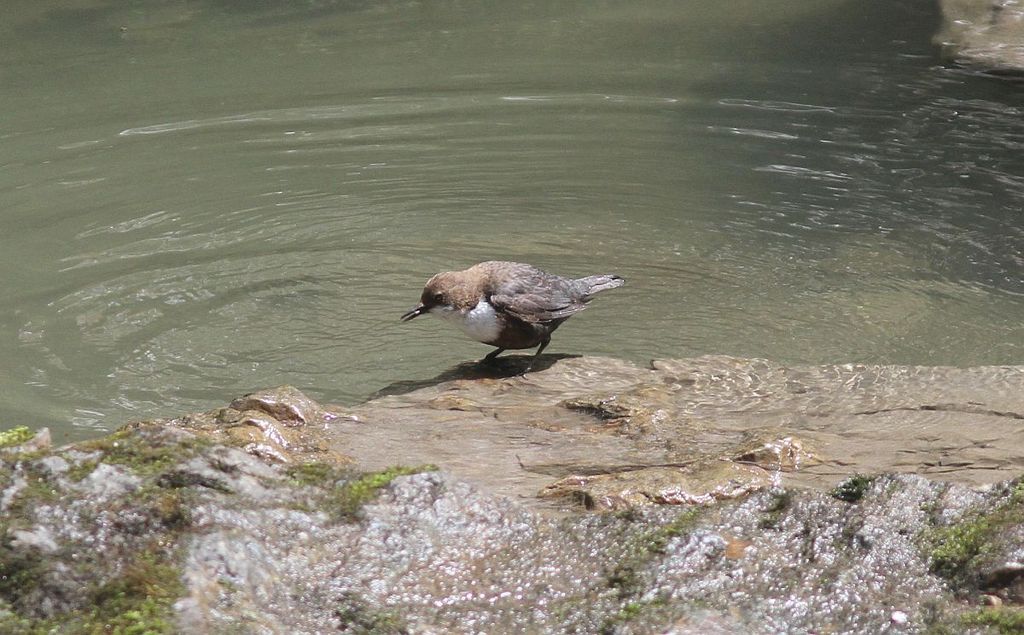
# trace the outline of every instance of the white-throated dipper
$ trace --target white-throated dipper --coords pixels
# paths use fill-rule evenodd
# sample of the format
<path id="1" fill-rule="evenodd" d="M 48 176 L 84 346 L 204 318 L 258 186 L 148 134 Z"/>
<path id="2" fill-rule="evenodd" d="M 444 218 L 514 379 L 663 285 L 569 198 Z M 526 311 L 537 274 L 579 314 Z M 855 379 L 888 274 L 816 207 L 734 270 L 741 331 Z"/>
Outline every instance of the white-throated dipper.
<path id="1" fill-rule="evenodd" d="M 562 322 L 583 309 L 595 294 L 624 285 L 624 279 L 616 275 L 594 275 L 576 279 L 570 279 L 547 273 L 528 264 L 503 261 L 486 261 L 464 270 L 438 273 L 426 283 L 418 305 L 400 317 L 403 322 L 430 312 L 452 323 L 473 339 L 497 348 L 482 359 L 489 362 L 506 349 L 525 349 L 539 346 L 523 374 L 528 371 L 550 341 L 551 334 Z"/>

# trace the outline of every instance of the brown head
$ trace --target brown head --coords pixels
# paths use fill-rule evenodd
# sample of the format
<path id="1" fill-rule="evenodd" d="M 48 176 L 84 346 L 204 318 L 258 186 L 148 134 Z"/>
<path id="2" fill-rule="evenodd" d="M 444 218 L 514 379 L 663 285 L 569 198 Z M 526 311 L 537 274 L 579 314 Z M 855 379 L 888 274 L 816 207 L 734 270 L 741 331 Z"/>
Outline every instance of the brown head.
<path id="1" fill-rule="evenodd" d="M 480 297 L 480 280 L 466 271 L 438 273 L 427 282 L 422 292 L 419 304 L 401 316 L 401 321 L 408 321 L 414 318 L 440 308 L 460 309 L 475 306 Z"/>

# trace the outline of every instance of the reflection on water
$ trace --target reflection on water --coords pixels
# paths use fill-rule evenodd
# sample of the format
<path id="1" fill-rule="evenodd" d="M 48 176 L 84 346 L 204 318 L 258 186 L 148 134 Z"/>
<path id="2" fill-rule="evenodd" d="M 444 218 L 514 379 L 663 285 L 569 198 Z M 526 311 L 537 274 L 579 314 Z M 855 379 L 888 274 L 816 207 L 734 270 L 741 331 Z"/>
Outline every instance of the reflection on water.
<path id="1" fill-rule="evenodd" d="M 254 388 L 291 382 L 321 399 L 353 403 L 392 383 L 426 378 L 488 351 L 437 324 L 397 323 L 429 274 L 490 258 L 520 259 L 569 276 L 615 271 L 630 283 L 559 332 L 550 352 L 604 354 L 638 361 L 712 353 L 767 358 L 783 363 L 872 362 L 959 366 L 1020 363 L 1024 346 L 1024 180 L 1019 159 L 1024 137 L 1019 85 L 954 73 L 938 66 L 929 43 L 937 18 L 931 2 L 787 2 L 783 7 L 739 0 L 696 8 L 669 2 L 479 4 L 326 3 L 309 8 L 231 8 L 221 3 L 119 3 L 85 0 L 79 3 L 14 3 L 0 39 L 0 73 L 11 94 L 0 129 L 0 214 L 8 275 L 0 282 L 5 423 L 107 429 L 128 420 L 203 408 Z"/>

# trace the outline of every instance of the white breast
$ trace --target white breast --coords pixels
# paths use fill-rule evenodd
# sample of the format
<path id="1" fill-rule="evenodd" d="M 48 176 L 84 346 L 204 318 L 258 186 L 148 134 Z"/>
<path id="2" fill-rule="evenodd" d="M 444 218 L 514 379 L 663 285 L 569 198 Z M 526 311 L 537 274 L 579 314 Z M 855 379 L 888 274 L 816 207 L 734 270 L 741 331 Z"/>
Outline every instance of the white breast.
<path id="1" fill-rule="evenodd" d="M 497 339 L 500 332 L 500 326 L 494 307 L 482 298 L 473 308 L 467 311 L 462 311 L 447 307 L 440 310 L 436 309 L 432 312 L 452 323 L 458 327 L 469 337 L 477 341 L 485 343 L 491 342 Z"/>

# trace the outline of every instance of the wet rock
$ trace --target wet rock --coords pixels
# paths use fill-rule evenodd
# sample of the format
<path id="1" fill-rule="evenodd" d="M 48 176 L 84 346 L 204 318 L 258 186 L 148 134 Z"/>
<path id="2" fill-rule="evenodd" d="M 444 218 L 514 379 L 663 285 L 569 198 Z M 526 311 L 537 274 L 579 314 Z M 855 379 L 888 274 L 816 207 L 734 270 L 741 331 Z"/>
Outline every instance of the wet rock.
<path id="1" fill-rule="evenodd" d="M 157 481 L 157 485 L 166 488 L 178 488 L 199 486 L 224 492 L 234 492 L 254 500 L 266 499 L 272 495 L 264 483 L 268 480 L 275 480 L 283 477 L 261 462 L 248 460 L 246 454 L 234 448 L 215 448 L 204 454 L 184 461 L 173 469 L 163 473 Z"/>
<path id="2" fill-rule="evenodd" d="M 285 463 L 316 461 L 338 464 L 351 463 L 351 458 L 336 451 L 323 442 L 323 429 L 336 419 L 345 416 L 326 409 L 294 387 L 281 386 L 246 395 L 233 401 L 230 406 L 201 413 L 190 414 L 174 419 L 140 422 L 129 425 L 134 429 L 147 426 L 174 426 L 195 432 L 218 442 L 232 445 L 262 459 Z"/>
<path id="3" fill-rule="evenodd" d="M 971 610 L 959 598 L 988 596 L 1014 604 L 1024 519 L 1020 517 L 1021 485 L 1013 481 L 980 491 L 914 476 L 875 475 L 847 488 L 858 495 L 841 497 L 803 488 L 770 486 L 770 470 L 719 459 L 708 465 L 649 467 L 590 479 L 620 492 L 629 478 L 666 504 L 608 513 L 550 514 L 487 492 L 431 467 L 359 474 L 331 464 L 269 464 L 247 453 L 175 427 L 145 426 L 27 460 L 5 460 L 0 467 L 0 483 L 24 482 L 12 495 L 0 537 L 0 622 L 2 633 L 47 630 L 145 632 L 529 632 L 544 633 L 885 632 L 895 627 L 908 631 L 964 632 L 994 617 Z M 763 474 L 761 481 L 735 479 L 740 470 Z M 717 496 L 734 479 L 741 490 Z M 56 456 L 71 467 L 53 471 Z"/>
<path id="4" fill-rule="evenodd" d="M 28 481 L 20 474 L 12 473 L 9 480 L 0 493 L 0 513 L 7 512 L 19 495 L 28 485 Z"/>
<path id="5" fill-rule="evenodd" d="M 667 409 L 659 407 L 659 402 L 667 405 L 667 396 L 660 386 L 642 386 L 632 391 L 602 396 L 589 395 L 564 401 L 561 405 L 570 410 L 592 416 L 604 424 L 604 429 L 628 436 L 639 437 L 645 435 L 656 435 L 662 428 L 661 423 L 669 414 Z"/>
<path id="6" fill-rule="evenodd" d="M 981 571 L 982 588 L 999 593 L 995 596 L 1018 604 L 1024 603 L 1024 564 L 1016 560 L 1010 560 L 998 565 Z"/>
<path id="7" fill-rule="evenodd" d="M 930 537 L 933 559 L 933 570 L 948 577 L 961 588 L 979 589 L 1004 601 L 1017 604 L 1024 603 L 1024 482 L 1009 483 L 995 487 L 996 495 L 979 504 L 972 505 L 967 512 L 954 518 L 942 518 Z"/>
<path id="8" fill-rule="evenodd" d="M 52 477 L 64 474 L 70 469 L 70 463 L 63 457 L 56 455 L 43 457 L 39 462 L 39 466 L 43 469 Z"/>
<path id="9" fill-rule="evenodd" d="M 1016 478 L 1023 457 L 1017 443 L 1024 411 L 1024 370 L 1012 367 L 967 369 L 848 365 L 789 368 L 761 360 L 708 357 L 694 360 L 660 360 L 647 367 L 593 358 L 548 358 L 526 378 L 514 376 L 516 360 L 495 370 L 455 369 L 434 385 L 421 384 L 348 410 L 321 407 L 293 389 L 276 390 L 205 413 L 134 425 L 103 439 L 0 458 L 0 632 L 446 632 L 624 633 L 980 632 L 1014 623 L 1024 577 L 1024 488 Z M 340 457 L 358 456 L 359 470 Z"/>
<path id="10" fill-rule="evenodd" d="M 959 62 L 994 73 L 1011 73 L 1017 75 L 1024 73 L 1024 8 L 1016 2 L 1001 0 L 940 0 L 944 22 L 934 41 L 941 46 L 946 56 Z"/>
<path id="11" fill-rule="evenodd" d="M 789 367 L 767 361 L 714 356 L 683 360 L 655 360 L 647 367 L 602 358 L 562 357 L 523 378 L 505 372 L 516 368 L 514 355 L 506 368 L 455 367 L 438 378 L 352 408 L 324 429 L 324 444 L 355 458 L 367 469 L 381 469 L 393 463 L 433 463 L 487 490 L 527 500 L 557 481 L 579 495 L 544 497 L 550 505 L 605 498 L 611 506 L 657 499 L 633 490 L 623 497 L 612 491 L 621 477 L 599 476 L 725 460 L 767 470 L 778 485 L 815 487 L 827 491 L 853 475 L 898 471 L 975 484 L 993 483 L 1018 476 L 1024 453 L 1016 439 L 1024 412 L 1024 371 L 1016 366 L 962 369 L 851 364 Z M 598 498 L 586 498 L 588 486 Z"/>
<path id="12" fill-rule="evenodd" d="M 142 485 L 142 480 L 137 476 L 132 474 L 126 469 L 120 466 L 100 463 L 83 479 L 78 483 L 77 488 L 84 495 L 94 497 L 99 500 L 126 495 L 137 490 Z"/>
<path id="13" fill-rule="evenodd" d="M 32 549 L 37 550 L 43 553 L 52 553 L 57 551 L 58 547 L 47 527 L 37 527 L 32 530 L 12 530 L 9 532 L 10 546 L 13 550 L 21 550 Z"/>
<path id="14" fill-rule="evenodd" d="M 427 407 L 439 410 L 452 410 L 469 412 L 479 410 L 479 406 L 471 401 L 457 395 L 451 394 L 446 394 L 433 398 L 426 402 Z"/>
<path id="15" fill-rule="evenodd" d="M 770 475 L 760 468 L 723 461 L 710 461 L 681 467 L 654 467 L 607 474 L 583 476 L 577 475 L 564 478 L 544 488 L 539 495 L 546 498 L 568 497 L 590 510 L 601 511 L 617 510 L 646 505 L 706 505 L 714 502 L 736 498 L 770 485 Z"/>
<path id="16" fill-rule="evenodd" d="M 196 536 L 189 549 L 183 568 L 189 594 L 177 601 L 175 607 L 182 632 L 196 633 L 213 632 L 235 629 L 244 632 L 273 632 L 282 626 L 277 616 L 264 616 L 264 609 L 269 599 L 282 596 L 281 575 L 275 566 L 275 558 L 267 553 L 260 541 L 249 531 L 218 530 Z"/>
<path id="17" fill-rule="evenodd" d="M 52 445 L 51 435 L 48 428 L 42 428 L 32 433 L 26 428 L 15 428 L 4 433 L 4 438 L 0 438 L 0 456 L 11 456 L 23 453 L 30 453 L 43 451 L 49 449 Z"/>
<path id="18" fill-rule="evenodd" d="M 241 412 L 253 411 L 266 413 L 272 419 L 286 425 L 293 426 L 314 425 L 329 420 L 330 416 L 319 404 L 291 386 L 282 386 L 273 389 L 252 393 L 233 401 L 229 407 Z"/>
<path id="19" fill-rule="evenodd" d="M 820 451 L 813 450 L 802 440 L 779 431 L 774 435 L 767 431 L 749 433 L 749 440 L 733 451 L 729 458 L 735 462 L 758 466 L 769 471 L 795 471 L 819 461 Z"/>

